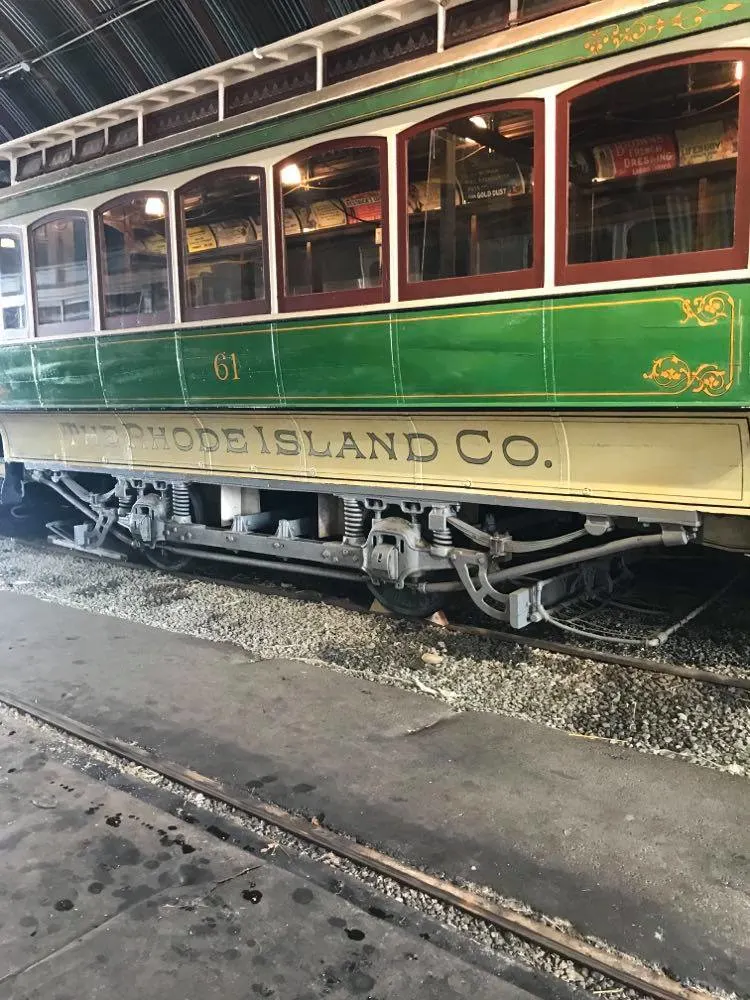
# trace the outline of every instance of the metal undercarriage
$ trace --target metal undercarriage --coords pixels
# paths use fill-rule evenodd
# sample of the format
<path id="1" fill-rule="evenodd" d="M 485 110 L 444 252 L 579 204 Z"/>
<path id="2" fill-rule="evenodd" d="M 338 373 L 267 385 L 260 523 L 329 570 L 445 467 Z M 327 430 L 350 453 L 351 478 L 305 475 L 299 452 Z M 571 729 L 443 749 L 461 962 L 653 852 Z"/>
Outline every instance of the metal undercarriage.
<path id="1" fill-rule="evenodd" d="M 21 495 L 29 480 L 51 489 L 84 516 L 80 523 L 52 522 L 48 525 L 54 544 L 117 559 L 136 549 L 164 569 L 181 569 L 195 558 L 367 583 L 385 608 L 407 616 L 426 616 L 439 609 L 452 594 L 464 592 L 485 615 L 519 629 L 537 621 L 554 621 L 552 609 L 569 599 L 611 592 L 616 580 L 627 573 L 627 561 L 647 549 L 686 545 L 697 537 L 695 526 L 581 512 L 521 511 L 472 503 L 451 503 L 387 497 L 309 492 L 289 494 L 246 487 L 192 483 L 132 475 L 91 477 L 60 470 L 30 469 L 8 464 L 3 487 L 3 503 Z"/>

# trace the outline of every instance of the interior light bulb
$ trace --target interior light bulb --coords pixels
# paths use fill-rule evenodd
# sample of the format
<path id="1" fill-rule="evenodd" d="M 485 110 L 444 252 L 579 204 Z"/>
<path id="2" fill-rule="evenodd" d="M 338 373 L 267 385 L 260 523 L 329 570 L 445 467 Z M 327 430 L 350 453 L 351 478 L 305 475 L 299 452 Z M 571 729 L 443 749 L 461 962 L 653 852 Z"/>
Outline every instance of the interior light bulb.
<path id="1" fill-rule="evenodd" d="M 487 121 L 483 116 L 479 115 L 475 115 L 470 117 L 469 121 L 477 127 L 479 128 L 486 129 L 489 127 Z"/>
<path id="2" fill-rule="evenodd" d="M 281 169 L 280 176 L 282 185 L 288 187 L 297 186 L 302 183 L 302 174 L 299 166 L 295 163 L 288 163 Z"/>
<path id="3" fill-rule="evenodd" d="M 144 210 L 146 215 L 154 217 L 164 217 L 164 202 L 162 198 L 154 196 L 147 197 Z"/>

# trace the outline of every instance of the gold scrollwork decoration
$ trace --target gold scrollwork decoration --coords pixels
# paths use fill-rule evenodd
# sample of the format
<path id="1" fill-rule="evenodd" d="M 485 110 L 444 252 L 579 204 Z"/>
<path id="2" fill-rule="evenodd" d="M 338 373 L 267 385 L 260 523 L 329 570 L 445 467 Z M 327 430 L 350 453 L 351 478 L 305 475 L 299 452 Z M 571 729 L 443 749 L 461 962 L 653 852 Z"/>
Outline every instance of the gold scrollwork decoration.
<path id="1" fill-rule="evenodd" d="M 691 321 L 695 321 L 701 326 L 715 326 L 721 319 L 729 319 L 734 307 L 734 300 L 726 291 L 716 290 L 692 299 L 686 298 L 681 298 L 680 303 L 684 314 L 681 324 L 685 324 Z"/>
<path id="2" fill-rule="evenodd" d="M 643 373 L 643 378 L 652 382 L 659 388 L 673 394 L 688 392 L 701 393 L 713 397 L 721 396 L 733 386 L 735 371 L 735 336 L 734 332 L 735 312 L 735 300 L 727 291 L 717 289 L 691 298 L 680 297 L 678 301 L 683 314 L 679 325 L 694 323 L 701 327 L 714 327 L 725 321 L 729 324 L 728 362 L 723 366 L 713 362 L 703 363 L 694 368 L 676 354 L 665 355 L 654 360 L 649 371 Z"/>
<path id="3" fill-rule="evenodd" d="M 706 20 L 712 17 L 720 19 L 725 15 L 731 14 L 743 6 L 743 0 L 722 3 L 721 0 L 704 0 L 703 4 L 689 4 L 670 16 L 655 15 L 638 18 L 628 23 L 611 25 L 591 31 L 586 37 L 583 47 L 592 55 L 598 55 L 607 50 L 618 51 L 622 46 L 647 41 L 657 40 L 669 28 L 685 32 L 701 28 Z"/>
<path id="4" fill-rule="evenodd" d="M 727 371 L 712 363 L 704 363 L 693 369 L 682 359 L 673 354 L 653 360 L 651 371 L 643 373 L 643 378 L 654 382 L 658 387 L 678 394 L 690 390 L 695 393 L 703 393 L 713 397 L 723 395 L 731 386 L 727 378 Z"/>

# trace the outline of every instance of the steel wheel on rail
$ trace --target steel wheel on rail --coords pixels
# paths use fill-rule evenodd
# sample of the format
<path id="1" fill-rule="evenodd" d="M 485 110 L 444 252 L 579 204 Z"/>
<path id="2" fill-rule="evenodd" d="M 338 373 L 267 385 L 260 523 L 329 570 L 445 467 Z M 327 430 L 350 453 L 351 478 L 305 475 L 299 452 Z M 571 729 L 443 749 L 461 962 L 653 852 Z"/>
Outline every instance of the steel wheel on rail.
<path id="1" fill-rule="evenodd" d="M 378 602 L 389 611 L 402 617 L 425 618 L 440 610 L 445 605 L 445 595 L 432 593 L 423 593 L 408 587 L 398 589 L 392 584 L 376 584 L 368 581 L 368 588 Z"/>

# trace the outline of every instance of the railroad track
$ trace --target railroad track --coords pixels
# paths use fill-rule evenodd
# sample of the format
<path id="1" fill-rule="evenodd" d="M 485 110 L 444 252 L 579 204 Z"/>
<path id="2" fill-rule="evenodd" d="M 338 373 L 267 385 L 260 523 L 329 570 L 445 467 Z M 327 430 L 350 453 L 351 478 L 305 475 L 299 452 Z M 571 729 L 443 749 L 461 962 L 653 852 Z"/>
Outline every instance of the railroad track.
<path id="1" fill-rule="evenodd" d="M 706 684 L 750 690 L 750 678 L 739 677 L 649 658 L 607 651 L 568 642 L 529 637 L 521 633 L 504 631 L 487 627 L 445 620 L 437 620 L 436 616 L 424 620 L 424 627 L 439 631 L 443 630 L 459 635 L 476 635 L 508 645 L 514 645 L 533 650 L 542 650 L 577 659 L 581 659 L 683 678 Z M 320 594 L 302 589 L 283 589 L 278 586 L 253 582 L 249 583 L 211 574 L 177 572 L 169 574 L 185 580 L 198 579 L 233 587 L 284 595 L 298 599 L 318 600 Z M 383 614 L 393 617 L 392 613 L 380 608 L 370 599 L 357 602 L 349 598 L 330 598 L 327 594 L 327 599 L 332 600 L 339 606 L 360 612 Z"/>
<path id="2" fill-rule="evenodd" d="M 438 632 L 442 630 L 458 635 L 475 635 L 507 645 L 556 654 L 563 656 L 687 679 L 698 683 L 745 690 L 750 690 L 750 677 L 742 677 L 649 657 L 600 649 L 595 646 L 550 639 L 447 619 L 443 616 L 433 616 L 423 622 L 424 628 Z M 322 579 L 317 581 L 319 587 L 314 590 L 307 587 L 243 578 L 241 569 L 229 576 L 225 573 L 223 564 L 218 560 L 206 560 L 207 570 L 182 571 L 157 568 L 145 560 L 138 560 L 136 566 L 154 573 L 166 573 L 171 577 L 188 583 L 197 580 L 233 588 L 309 601 L 319 601 L 321 597 L 320 587 L 324 587 L 323 595 L 326 601 L 344 609 L 362 613 L 392 614 L 376 605 L 363 582 L 361 599 L 341 595 L 336 585 Z M 5 531 L 0 532 L 38 551 L 61 551 L 43 538 L 19 538 Z M 78 551 L 69 553 L 72 557 L 100 562 L 100 557 Z M 285 570 L 281 564 L 276 572 L 294 574 L 294 570 Z M 704 602 L 697 610 L 702 611 L 709 602 Z M 641 648 L 648 649 L 648 644 L 644 641 Z M 691 613 L 687 618 L 697 617 Z"/>
<path id="3" fill-rule="evenodd" d="M 614 983 L 658 1000 L 707 1000 L 714 995 L 698 987 L 684 985 L 663 972 L 644 965 L 632 957 L 609 950 L 535 916 L 523 913 L 404 862 L 273 804 L 245 794 L 228 784 L 162 757 L 155 752 L 120 740 L 59 713 L 27 702 L 7 692 L 0 692 L 0 704 L 44 726 L 51 727 L 71 740 L 115 757 L 118 761 L 145 769 L 151 777 L 167 779 L 185 790 L 205 796 L 209 808 L 228 807 L 243 816 L 259 820 L 306 844 L 315 846 L 366 871 L 376 873 L 537 947 L 605 977 Z"/>

